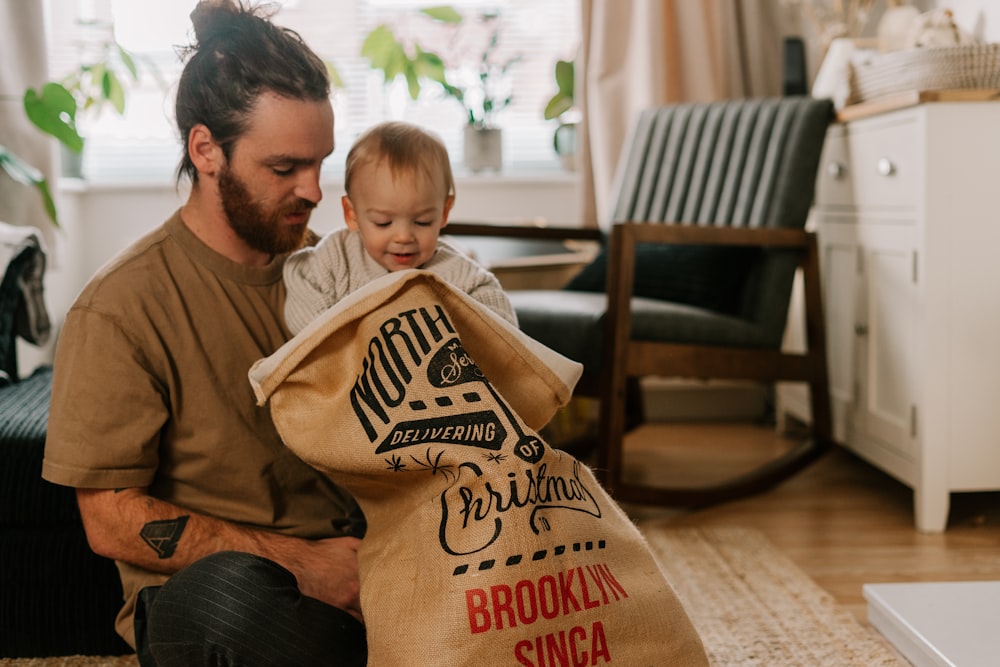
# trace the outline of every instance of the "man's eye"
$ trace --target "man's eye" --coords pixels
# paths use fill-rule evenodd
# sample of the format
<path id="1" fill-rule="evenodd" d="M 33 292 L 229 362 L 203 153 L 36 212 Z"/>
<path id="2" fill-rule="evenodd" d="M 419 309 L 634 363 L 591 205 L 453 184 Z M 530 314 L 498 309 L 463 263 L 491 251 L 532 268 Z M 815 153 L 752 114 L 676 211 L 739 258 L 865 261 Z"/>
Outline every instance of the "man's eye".
<path id="1" fill-rule="evenodd" d="M 291 175 L 294 170 L 294 167 L 281 168 L 279 167 L 273 167 L 272 170 L 275 175 L 280 176 L 287 176 Z"/>

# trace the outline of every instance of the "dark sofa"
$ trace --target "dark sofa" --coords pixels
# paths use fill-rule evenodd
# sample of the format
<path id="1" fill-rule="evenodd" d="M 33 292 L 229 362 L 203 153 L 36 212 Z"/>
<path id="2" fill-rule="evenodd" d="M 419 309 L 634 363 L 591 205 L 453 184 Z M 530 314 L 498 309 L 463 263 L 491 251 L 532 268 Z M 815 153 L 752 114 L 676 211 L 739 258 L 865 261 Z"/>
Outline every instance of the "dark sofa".
<path id="1" fill-rule="evenodd" d="M 94 554 L 87 544 L 73 490 L 49 483 L 40 477 L 50 400 L 52 368 L 43 366 L 22 379 L 18 374 L 15 340 L 18 331 L 17 318 L 24 316 L 25 306 L 21 274 L 32 267 L 30 254 L 43 252 L 31 243 L 19 249 L 2 268 L 4 276 L 0 286 L 0 658 L 78 655 L 119 655 L 132 651 L 114 631 L 114 619 L 123 599 L 117 571 L 112 561 Z"/>

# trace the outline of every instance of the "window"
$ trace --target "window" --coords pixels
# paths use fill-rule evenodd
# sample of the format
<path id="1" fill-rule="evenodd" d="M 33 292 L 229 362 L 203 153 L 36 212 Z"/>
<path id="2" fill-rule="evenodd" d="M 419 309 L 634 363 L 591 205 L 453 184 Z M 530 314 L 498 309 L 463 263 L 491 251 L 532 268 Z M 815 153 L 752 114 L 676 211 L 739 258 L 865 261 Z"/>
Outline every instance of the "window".
<path id="1" fill-rule="evenodd" d="M 443 98 L 436 86 L 426 86 L 417 102 L 410 101 L 402 81 L 383 87 L 381 72 L 372 69 L 360 55 L 361 45 L 369 30 L 387 21 L 411 30 L 423 21 L 416 13 L 418 8 L 448 3 L 465 15 L 483 11 L 499 11 L 502 23 L 501 50 L 520 57 L 509 73 L 514 93 L 512 104 L 501 113 L 505 172 L 519 173 L 560 169 L 553 147 L 554 121 L 545 121 L 541 113 L 547 100 L 555 91 L 553 70 L 556 60 L 574 58 L 579 37 L 578 0 L 453 0 L 449 2 L 401 0 L 284 0 L 273 20 L 297 31 L 316 52 L 335 66 L 346 84 L 334 94 L 336 148 L 324 173 L 340 174 L 349 145 L 360 130 L 388 117 L 407 120 L 433 128 L 447 144 L 456 170 L 461 173 L 463 110 L 455 100 Z M 84 168 L 90 181 L 170 181 L 181 151 L 173 121 L 173 89 L 182 67 L 175 48 L 190 42 L 190 13 L 197 0 L 50 0 L 49 38 L 50 70 L 56 78 L 76 65 L 88 27 L 73 19 L 113 19 L 117 41 L 140 58 L 141 83 L 129 88 L 125 119 L 107 110 L 95 119 L 85 118 L 80 122 L 87 139 Z"/>

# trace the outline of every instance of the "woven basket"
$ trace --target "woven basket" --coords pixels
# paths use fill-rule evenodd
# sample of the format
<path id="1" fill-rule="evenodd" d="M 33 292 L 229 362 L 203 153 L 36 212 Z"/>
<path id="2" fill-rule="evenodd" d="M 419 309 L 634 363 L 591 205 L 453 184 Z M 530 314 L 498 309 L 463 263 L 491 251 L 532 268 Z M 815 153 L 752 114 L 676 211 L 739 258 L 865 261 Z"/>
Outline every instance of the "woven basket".
<path id="1" fill-rule="evenodd" d="M 852 104 L 905 91 L 974 88 L 1000 88 L 1000 43 L 992 43 L 928 48 L 917 48 L 881 54 L 877 53 L 853 59 L 850 69 Z"/>

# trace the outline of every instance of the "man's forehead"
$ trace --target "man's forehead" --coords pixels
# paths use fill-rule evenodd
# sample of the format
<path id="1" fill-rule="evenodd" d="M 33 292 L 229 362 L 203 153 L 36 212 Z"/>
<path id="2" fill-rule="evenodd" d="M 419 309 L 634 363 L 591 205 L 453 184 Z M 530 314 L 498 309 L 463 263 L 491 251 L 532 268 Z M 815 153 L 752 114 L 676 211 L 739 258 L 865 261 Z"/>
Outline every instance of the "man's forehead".
<path id="1" fill-rule="evenodd" d="M 260 96 L 248 115 L 246 129 L 241 139 L 252 141 L 256 147 L 258 155 L 267 160 L 304 161 L 315 161 L 317 155 L 322 158 L 332 153 L 334 146 L 333 110 L 329 100 L 309 101 L 289 99 L 266 93 Z"/>

